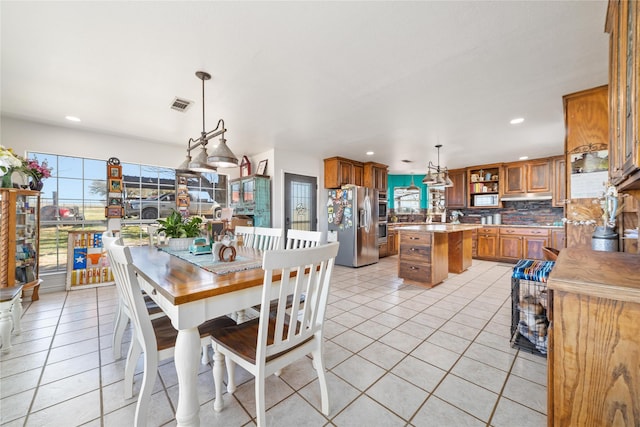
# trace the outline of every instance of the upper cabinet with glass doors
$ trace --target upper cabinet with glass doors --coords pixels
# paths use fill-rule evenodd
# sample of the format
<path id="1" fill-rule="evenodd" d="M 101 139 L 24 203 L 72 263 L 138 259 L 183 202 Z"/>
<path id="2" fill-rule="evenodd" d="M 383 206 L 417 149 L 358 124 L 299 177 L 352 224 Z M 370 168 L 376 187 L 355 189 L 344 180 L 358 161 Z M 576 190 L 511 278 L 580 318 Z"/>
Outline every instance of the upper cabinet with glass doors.
<path id="1" fill-rule="evenodd" d="M 271 192 L 270 190 L 271 182 L 269 177 L 254 175 L 235 179 L 229 181 L 230 207 L 233 208 L 233 215 L 242 215 L 251 217 L 253 221 L 253 225 L 259 227 L 271 227 Z"/>

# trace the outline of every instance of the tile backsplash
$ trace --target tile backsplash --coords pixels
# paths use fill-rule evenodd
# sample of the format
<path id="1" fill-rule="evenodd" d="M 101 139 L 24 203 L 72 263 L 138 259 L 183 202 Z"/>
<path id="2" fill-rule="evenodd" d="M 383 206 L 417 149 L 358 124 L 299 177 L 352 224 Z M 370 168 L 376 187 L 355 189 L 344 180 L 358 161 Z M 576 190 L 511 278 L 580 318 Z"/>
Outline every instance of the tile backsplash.
<path id="1" fill-rule="evenodd" d="M 536 201 L 507 201 L 503 202 L 503 208 L 469 209 L 455 209 L 465 214 L 459 218 L 461 223 L 481 224 L 481 218 L 498 213 L 502 214 L 502 225 L 558 225 L 564 215 L 564 209 L 552 206 L 551 200 L 540 200 Z M 422 222 L 426 221 L 427 211 L 423 209 L 420 212 L 411 214 L 396 214 L 399 222 Z M 447 209 L 447 222 L 451 222 L 450 215 L 451 209 Z M 440 222 L 440 214 L 433 217 L 435 222 Z M 391 209 L 388 217 L 392 218 L 395 213 Z"/>

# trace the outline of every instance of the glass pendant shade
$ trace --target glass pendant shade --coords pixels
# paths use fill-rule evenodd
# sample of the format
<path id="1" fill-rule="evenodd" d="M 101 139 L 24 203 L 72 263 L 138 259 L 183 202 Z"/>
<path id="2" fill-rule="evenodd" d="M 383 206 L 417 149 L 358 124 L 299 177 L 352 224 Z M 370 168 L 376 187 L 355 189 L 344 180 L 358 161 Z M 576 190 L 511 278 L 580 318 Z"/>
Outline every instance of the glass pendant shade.
<path id="1" fill-rule="evenodd" d="M 217 167 L 237 167 L 239 162 L 238 159 L 228 147 L 226 144 L 226 139 L 220 138 L 219 142 L 214 146 L 210 155 L 208 156 L 207 161 L 208 164 L 213 165 Z"/>

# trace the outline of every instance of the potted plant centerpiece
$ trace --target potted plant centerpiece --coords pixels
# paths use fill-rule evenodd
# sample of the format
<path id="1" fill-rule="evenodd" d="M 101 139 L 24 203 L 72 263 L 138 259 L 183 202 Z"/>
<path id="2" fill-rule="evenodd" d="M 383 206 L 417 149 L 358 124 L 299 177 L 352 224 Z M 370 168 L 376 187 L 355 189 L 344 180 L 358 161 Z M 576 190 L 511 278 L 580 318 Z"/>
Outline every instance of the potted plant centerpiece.
<path id="1" fill-rule="evenodd" d="M 181 215 L 178 211 L 174 210 L 165 220 L 160 219 L 157 221 L 161 226 L 158 230 L 158 232 L 164 232 L 169 239 L 169 248 L 176 250 L 187 250 L 194 238 L 200 236 L 200 226 L 202 223 L 202 218 L 197 216 L 193 216 L 186 218 Z"/>

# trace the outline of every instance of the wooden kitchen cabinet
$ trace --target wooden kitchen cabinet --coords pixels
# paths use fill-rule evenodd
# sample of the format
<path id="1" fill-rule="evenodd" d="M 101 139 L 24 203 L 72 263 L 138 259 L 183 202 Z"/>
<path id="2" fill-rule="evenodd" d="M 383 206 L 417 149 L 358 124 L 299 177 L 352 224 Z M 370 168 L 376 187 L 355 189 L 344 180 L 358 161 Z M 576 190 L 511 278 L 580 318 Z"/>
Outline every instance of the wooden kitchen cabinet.
<path id="1" fill-rule="evenodd" d="M 467 207 L 466 190 L 466 177 L 467 173 L 466 169 L 449 170 L 449 177 L 453 183 L 453 187 L 445 188 L 446 209 L 451 209 L 456 208 L 463 209 Z"/>
<path id="2" fill-rule="evenodd" d="M 551 163 L 549 159 L 540 159 L 527 162 L 526 165 L 526 192 L 531 193 L 550 192 L 552 191 L 551 182 Z"/>
<path id="3" fill-rule="evenodd" d="M 538 193 L 543 192 L 551 192 L 551 171 L 549 159 L 539 159 L 526 162 L 509 163 L 504 165 L 504 194 Z"/>
<path id="4" fill-rule="evenodd" d="M 373 162 L 365 162 L 364 165 L 364 186 L 373 188 L 379 191 L 387 192 L 388 170 L 388 166 L 386 165 Z"/>
<path id="5" fill-rule="evenodd" d="M 567 198 L 572 201 L 565 206 L 565 217 L 573 218 L 575 213 L 588 209 L 592 209 L 595 198 L 572 198 L 571 177 L 571 166 L 570 162 L 571 156 L 591 151 L 608 150 L 609 128 L 608 86 L 598 87 L 563 96 L 564 114 L 566 132 L 565 143 L 565 150 L 567 154 L 566 175 L 567 173 L 566 188 Z M 592 228 L 574 224 L 567 224 L 566 231 L 566 247 L 578 247 L 591 248 L 591 237 L 593 232 Z"/>
<path id="6" fill-rule="evenodd" d="M 373 162 L 362 163 L 362 162 L 340 157 L 324 158 L 324 182 L 325 188 L 340 188 L 344 185 L 351 185 L 371 187 L 383 192 L 387 191 L 388 166 Z"/>
<path id="7" fill-rule="evenodd" d="M 32 302 L 39 299 L 38 291 L 41 281 L 39 277 L 39 238 L 40 230 L 39 223 L 40 201 L 40 193 L 37 191 L 1 188 L 0 194 L 0 287 L 9 287 L 22 285 L 24 290 L 33 289 Z"/>
<path id="8" fill-rule="evenodd" d="M 477 258 L 484 259 L 495 259 L 497 255 L 498 243 L 498 231 L 497 227 L 486 227 L 477 229 L 477 241 L 476 246 Z"/>
<path id="9" fill-rule="evenodd" d="M 605 30 L 610 34 L 609 87 L 609 124 L 610 142 L 609 146 L 610 174 L 613 183 L 621 190 L 640 189 L 640 76 L 640 1 L 629 1 L 609 0 Z"/>
<path id="10" fill-rule="evenodd" d="M 596 252 L 589 249 L 568 248 L 561 251 L 548 280 L 548 287 L 552 292 L 552 303 L 548 312 L 550 323 L 548 342 L 547 422 L 549 427 L 562 426 L 640 426 L 640 321 L 640 281 L 638 277 L 638 255 L 616 252 Z"/>
<path id="11" fill-rule="evenodd" d="M 552 206 L 557 207 L 565 207 L 565 200 L 567 199 L 566 190 L 566 161 L 564 156 L 553 158 L 553 181 Z"/>
<path id="12" fill-rule="evenodd" d="M 520 259 L 536 259 L 540 260 L 544 259 L 542 248 L 549 246 L 549 229 L 541 228 L 516 228 L 504 227 L 499 229 L 499 250 L 498 259 L 516 261 Z"/>
<path id="13" fill-rule="evenodd" d="M 338 157 L 324 159 L 324 176 L 325 188 L 340 188 L 344 185 L 352 184 L 355 185 L 362 185 L 363 179 L 363 164 L 349 159 Z"/>
<path id="14" fill-rule="evenodd" d="M 388 229 L 387 240 L 387 252 L 388 256 L 397 255 L 398 253 L 398 241 L 397 239 L 398 235 L 396 230 L 391 228 Z"/>
<path id="15" fill-rule="evenodd" d="M 506 164 L 504 167 L 504 178 L 505 182 L 504 189 L 504 194 L 526 193 L 526 184 L 525 182 L 526 178 L 525 163 L 513 163 L 511 164 Z"/>
<path id="16" fill-rule="evenodd" d="M 565 246 L 565 233 L 564 229 L 560 230 L 561 229 L 552 229 L 551 232 L 551 241 L 550 246 L 555 249 L 562 250 Z"/>
<path id="17" fill-rule="evenodd" d="M 468 207 L 471 208 L 477 207 L 482 208 L 492 208 L 500 206 L 499 196 L 501 191 L 501 165 L 497 164 L 478 166 L 467 169 L 467 193 Z"/>

